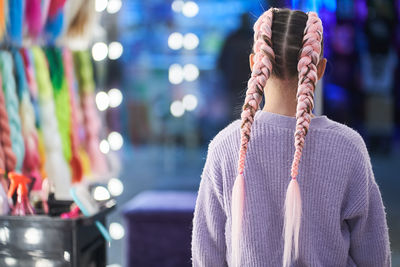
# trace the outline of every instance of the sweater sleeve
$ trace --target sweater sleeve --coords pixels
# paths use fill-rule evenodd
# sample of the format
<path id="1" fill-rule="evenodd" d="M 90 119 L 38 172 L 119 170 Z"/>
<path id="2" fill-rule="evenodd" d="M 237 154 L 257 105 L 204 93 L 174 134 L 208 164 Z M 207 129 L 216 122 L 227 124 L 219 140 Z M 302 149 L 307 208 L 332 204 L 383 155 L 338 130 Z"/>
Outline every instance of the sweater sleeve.
<path id="1" fill-rule="evenodd" d="M 350 228 L 350 247 L 349 252 L 350 256 L 357 266 L 370 267 L 379 266 L 386 267 L 391 266 L 391 260 L 389 238 L 385 209 L 379 188 L 375 180 L 369 155 L 364 143 L 363 142 L 362 159 L 358 165 L 358 169 L 357 173 L 352 179 L 357 186 L 354 186 L 351 192 L 354 198 L 352 198 L 353 203 L 346 211 L 345 220 Z"/>
<path id="2" fill-rule="evenodd" d="M 205 166 L 202 173 L 194 215 L 193 223 L 192 242 L 192 262 L 194 267 L 218 267 L 227 266 L 226 259 L 225 226 L 226 216 L 223 205 L 222 191 L 217 181 L 222 179 L 220 169 L 217 165 L 218 160 L 209 150 Z"/>

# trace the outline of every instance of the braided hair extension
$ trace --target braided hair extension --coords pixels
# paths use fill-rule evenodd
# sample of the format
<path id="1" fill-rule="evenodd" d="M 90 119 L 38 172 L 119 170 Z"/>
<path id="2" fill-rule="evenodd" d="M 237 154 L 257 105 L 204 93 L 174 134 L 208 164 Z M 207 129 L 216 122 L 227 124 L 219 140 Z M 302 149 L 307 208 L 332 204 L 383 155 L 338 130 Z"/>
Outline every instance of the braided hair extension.
<path id="1" fill-rule="evenodd" d="M 40 173 L 42 178 L 46 178 L 47 176 L 45 164 L 46 160 L 45 150 L 44 145 L 43 136 L 40 129 L 40 119 L 38 95 L 38 89 L 33 61 L 33 56 L 31 51 L 26 48 L 21 48 L 21 54 L 23 58 L 26 78 L 28 84 L 29 94 L 31 99 L 31 103 L 34 109 L 35 124 L 37 132 L 37 145 L 39 157 L 39 167 Z"/>
<path id="2" fill-rule="evenodd" d="M 309 12 L 303 39 L 303 46 L 299 53 L 298 72 L 298 79 L 296 121 L 296 130 L 294 135 L 295 139 L 295 151 L 291 171 L 291 180 L 287 189 L 285 202 L 284 229 L 283 233 L 284 241 L 283 267 L 290 266 L 292 255 L 292 246 L 294 249 L 294 259 L 297 259 L 299 254 L 299 234 L 302 210 L 300 189 L 296 179 L 305 139 L 308 131 L 311 120 L 311 114 L 314 104 L 313 100 L 316 83 L 318 79 L 317 72 L 317 66 L 319 61 L 322 48 L 321 43 L 323 30 L 321 21 L 315 12 Z"/>
<path id="3" fill-rule="evenodd" d="M 287 189 L 284 206 L 284 220 L 283 237 L 284 241 L 283 266 L 287 267 L 291 264 L 293 247 L 295 259 L 299 256 L 299 248 L 298 244 L 301 215 L 301 198 L 299 185 L 297 181 L 298 169 L 306 135 L 311 121 L 311 112 L 313 108 L 313 93 L 317 79 L 317 66 L 322 52 L 322 24 L 316 13 L 312 12 L 307 13 L 285 9 L 271 8 L 260 16 L 254 26 L 254 43 L 253 47 L 254 57 L 254 63 L 241 116 L 241 140 L 238 165 L 238 175 L 235 180 L 232 191 L 232 204 L 231 208 L 232 216 L 232 266 L 240 265 L 240 258 L 239 244 L 243 217 L 245 192 L 244 187 L 244 172 L 246 153 L 251 134 L 251 127 L 254 121 L 255 114 L 259 107 L 267 81 L 271 75 L 279 79 L 298 79 L 296 119 L 296 129 L 294 134 L 295 146 L 295 152 L 291 172 L 291 180 Z"/>
<path id="4" fill-rule="evenodd" d="M 272 31 L 271 29 L 273 17 L 273 9 L 271 8 L 259 17 L 254 26 L 254 42 L 253 49 L 255 54 L 254 59 L 254 64 L 251 76 L 248 82 L 248 87 L 241 115 L 242 124 L 241 125 L 241 141 L 239 153 L 238 170 L 238 175 L 235 180 L 232 192 L 232 258 L 233 266 L 238 266 L 240 262 L 239 244 L 243 217 L 244 203 L 244 178 L 243 174 L 244 170 L 246 153 L 250 136 L 251 128 L 255 114 L 258 109 L 262 99 L 263 91 L 269 77 L 270 77 L 275 56 L 271 42 Z"/>
<path id="5" fill-rule="evenodd" d="M 38 148 L 38 136 L 35 123 L 36 121 L 34 108 L 32 104 L 28 86 L 29 86 L 26 76 L 24 62 L 22 56 L 18 50 L 14 50 L 13 55 L 15 63 L 17 87 L 18 94 L 20 102 L 20 113 L 22 130 L 25 146 L 25 155 L 23 165 L 23 173 L 29 177 L 34 177 L 35 181 L 33 189 L 38 191 L 41 187 L 40 162 L 40 158 Z"/>
<path id="6" fill-rule="evenodd" d="M 40 121 L 40 126 L 46 153 L 46 160 L 45 165 L 49 180 L 49 182 L 54 184 L 55 192 L 56 199 L 70 199 L 69 190 L 71 181 L 70 170 L 62 151 L 62 144 L 60 136 L 53 96 L 53 90 L 45 55 L 42 49 L 38 47 L 33 47 L 32 49 L 34 65 L 36 70 L 35 73 L 39 91 Z"/>
<path id="7" fill-rule="evenodd" d="M 81 160 L 79 152 L 79 141 L 78 132 L 79 128 L 78 113 L 78 106 L 76 102 L 76 92 L 75 88 L 76 86 L 74 74 L 74 68 L 73 63 L 72 52 L 65 48 L 62 55 L 65 66 L 64 70 L 66 79 L 68 85 L 68 89 L 70 102 L 70 132 L 71 154 L 71 158 L 70 162 L 72 173 L 72 182 L 80 182 L 83 177 L 83 169 Z"/>
<path id="8" fill-rule="evenodd" d="M 36 38 L 40 33 L 42 29 L 43 25 L 42 21 L 41 20 L 42 13 L 41 6 L 41 0 L 30 0 L 25 2 L 25 18 L 27 27 L 27 31 L 31 37 Z"/>
<path id="9" fill-rule="evenodd" d="M 56 115 L 58 122 L 60 135 L 63 147 L 64 156 L 68 163 L 71 159 L 70 126 L 70 112 L 70 99 L 69 95 L 68 86 L 64 73 L 64 68 L 63 64 L 62 53 L 60 49 L 54 47 L 50 47 L 45 49 L 45 53 L 49 64 L 50 76 L 53 88 L 54 99 L 55 103 L 56 111 Z"/>
<path id="10" fill-rule="evenodd" d="M 10 129 L 4 94 L 2 89 L 0 87 L 0 144 L 1 150 L 0 155 L 1 159 L 0 160 L 4 166 L 0 166 L 6 171 L 9 172 L 14 170 L 17 162 L 15 155 L 12 149 L 12 144 L 10 136 Z M 2 83 L 2 74 L 0 77 L 0 86 Z"/>
<path id="11" fill-rule="evenodd" d="M 12 57 L 10 53 L 6 51 L 0 51 L 0 68 L 2 75 L 2 85 L 4 93 L 8 117 L 10 125 L 11 134 L 12 148 L 15 154 L 17 160 L 15 168 L 15 171 L 20 172 L 22 171 L 22 168 L 25 150 L 24 141 L 22 136 L 20 116 L 19 115 L 19 104 L 16 89 L 16 84 L 14 79 L 13 70 L 13 62 Z"/>
<path id="12" fill-rule="evenodd" d="M 2 40 L 4 36 L 6 29 L 6 25 L 7 7 L 7 1 L 3 0 L 0 0 L 0 40 Z"/>
<path id="13" fill-rule="evenodd" d="M 12 0 L 14 1 L 9 1 L 9 16 L 7 26 L 7 33 L 10 40 L 12 44 L 19 46 L 22 44 L 23 26 L 24 20 L 23 16 L 25 7 L 25 1 L 21 0 Z"/>
<path id="14" fill-rule="evenodd" d="M 93 68 L 90 60 L 90 56 L 87 51 L 75 51 L 74 56 L 75 70 L 79 86 L 79 90 L 84 120 L 86 145 L 87 150 L 90 160 L 92 171 L 97 174 L 101 174 L 108 171 L 107 164 L 104 154 L 102 154 L 99 148 L 99 134 L 101 129 L 101 125 L 99 115 L 97 112 L 94 101 L 94 93 L 95 85 L 93 79 Z"/>

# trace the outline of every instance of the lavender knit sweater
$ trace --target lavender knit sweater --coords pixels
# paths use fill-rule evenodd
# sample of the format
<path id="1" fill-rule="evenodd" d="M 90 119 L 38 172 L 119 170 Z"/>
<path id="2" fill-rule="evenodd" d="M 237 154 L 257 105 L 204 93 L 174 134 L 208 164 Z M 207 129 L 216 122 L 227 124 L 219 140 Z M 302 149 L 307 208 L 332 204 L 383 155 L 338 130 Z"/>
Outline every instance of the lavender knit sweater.
<path id="1" fill-rule="evenodd" d="M 362 137 L 355 131 L 345 125 L 335 122 L 324 116 L 318 116 L 312 119 L 300 163 L 298 179 L 303 203 L 303 212 L 300 230 L 300 249 L 299 258 L 292 266 L 324 267 L 329 266 L 338 267 L 342 266 L 381 267 L 391 266 L 390 248 L 385 212 L 379 189 L 374 177 L 368 152 Z M 245 166 L 245 208 L 241 241 L 241 266 L 248 267 L 282 266 L 283 242 L 282 234 L 283 222 L 283 206 L 285 193 L 290 180 L 290 169 L 294 152 L 294 134 L 296 118 L 258 110 L 253 126 Z M 209 145 L 208 155 L 202 175 L 193 223 L 192 248 L 192 256 L 193 266 L 217 267 L 230 265 L 231 253 L 231 196 L 234 180 L 237 175 L 237 165 L 240 140 L 240 120 L 232 123 L 219 133 Z"/>

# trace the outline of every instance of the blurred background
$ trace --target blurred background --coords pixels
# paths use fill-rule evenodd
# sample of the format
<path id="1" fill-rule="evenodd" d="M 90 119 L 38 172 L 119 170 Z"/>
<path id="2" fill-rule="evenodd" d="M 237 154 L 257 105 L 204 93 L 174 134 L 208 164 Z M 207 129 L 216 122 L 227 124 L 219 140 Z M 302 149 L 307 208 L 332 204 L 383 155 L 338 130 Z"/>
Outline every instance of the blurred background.
<path id="1" fill-rule="evenodd" d="M 250 73 L 248 61 L 252 38 L 251 26 L 259 15 L 271 6 L 317 11 L 323 22 L 324 30 L 324 54 L 328 61 L 326 74 L 318 89 L 316 114 L 323 114 L 356 130 L 362 135 L 369 149 L 376 179 L 381 189 L 390 231 L 393 266 L 400 266 L 400 180 L 397 169 L 400 165 L 400 23 L 400 0 L 309 0 L 275 1 L 251 0 L 145 0 L 96 0 L 96 10 L 100 16 L 100 25 L 95 31 L 95 40 L 91 51 L 95 66 L 97 89 L 96 104 L 108 126 L 119 135 L 103 140 L 101 150 L 106 154 L 110 149 L 119 151 L 123 160 L 121 177 L 112 181 L 119 208 L 109 217 L 110 229 L 115 240 L 108 251 L 109 266 L 127 266 L 127 256 L 135 249 L 127 237 L 129 230 L 122 213 L 129 200 L 146 190 L 171 190 L 197 192 L 200 176 L 205 160 L 208 144 L 215 134 L 233 120 L 238 118 L 246 83 Z"/>

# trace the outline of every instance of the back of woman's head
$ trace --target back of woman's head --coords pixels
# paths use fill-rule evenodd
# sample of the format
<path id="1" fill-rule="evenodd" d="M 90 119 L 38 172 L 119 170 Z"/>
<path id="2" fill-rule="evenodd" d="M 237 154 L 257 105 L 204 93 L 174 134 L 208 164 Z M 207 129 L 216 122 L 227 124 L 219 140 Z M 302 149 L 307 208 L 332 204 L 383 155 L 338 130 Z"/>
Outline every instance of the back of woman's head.
<path id="1" fill-rule="evenodd" d="M 292 248 L 294 252 L 294 259 L 299 256 L 299 233 L 301 218 L 301 199 L 299 185 L 296 179 L 298 175 L 298 169 L 306 135 L 311 121 L 311 113 L 314 105 L 313 101 L 315 86 L 318 79 L 317 66 L 322 55 L 322 23 L 317 14 L 313 12 L 306 13 L 287 9 L 279 9 L 271 8 L 260 16 L 254 25 L 253 64 L 251 76 L 248 82 L 248 86 L 241 116 L 241 141 L 238 164 L 238 175 L 235 181 L 232 192 L 232 262 L 234 267 L 240 264 L 239 244 L 244 206 L 244 168 L 247 149 L 251 134 L 251 127 L 254 121 L 254 116 L 259 107 L 268 79 L 272 76 L 281 80 L 292 80 L 298 78 L 296 118 L 296 129 L 294 133 L 294 140 L 295 152 L 290 173 L 291 179 L 287 189 L 284 207 L 284 220 L 283 237 L 284 241 L 283 262 L 284 267 L 289 266 L 292 260 Z"/>
<path id="2" fill-rule="evenodd" d="M 303 11 L 295 11 L 287 9 L 280 9 L 279 11 L 275 11 L 273 15 L 272 32 L 272 48 L 275 54 L 275 64 L 273 64 L 273 75 L 280 79 L 290 79 L 298 75 L 297 67 L 299 50 L 302 48 L 303 36 L 304 31 L 308 17 Z"/>

